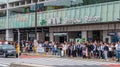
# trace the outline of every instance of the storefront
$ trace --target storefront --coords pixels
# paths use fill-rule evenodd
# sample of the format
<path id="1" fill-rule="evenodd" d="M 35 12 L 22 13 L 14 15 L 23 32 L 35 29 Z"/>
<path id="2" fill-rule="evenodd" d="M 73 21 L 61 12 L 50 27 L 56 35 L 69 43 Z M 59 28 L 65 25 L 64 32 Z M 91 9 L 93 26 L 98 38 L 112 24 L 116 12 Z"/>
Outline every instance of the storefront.
<path id="1" fill-rule="evenodd" d="M 63 42 L 64 40 L 67 41 L 72 42 L 70 41 L 75 41 L 76 38 L 84 38 L 86 42 L 87 41 L 102 40 L 106 42 L 111 42 L 116 39 L 114 38 L 117 36 L 111 36 L 107 34 L 110 32 L 115 32 L 115 28 L 117 31 L 116 30 L 117 35 L 120 31 L 120 25 L 119 21 L 120 15 L 120 11 L 119 4 L 120 6 L 120 1 L 115 1 L 117 2 L 109 2 L 97 4 L 88 5 L 84 6 L 80 6 L 76 7 L 62 9 L 56 10 L 47 11 L 39 12 L 37 14 L 37 27 L 39 28 L 36 34 L 37 34 L 37 39 L 41 41 L 47 40 L 48 41 L 56 41 Z M 35 13 L 28 13 L 26 14 L 22 14 L 10 15 L 8 19 L 5 19 L 8 17 L 0 17 L 0 24 L 2 24 L 0 28 L 1 30 L 4 29 L 5 29 L 6 34 L 5 35 L 5 40 L 17 40 L 17 33 L 13 33 L 16 34 L 13 36 L 12 30 L 15 29 L 20 29 L 21 37 L 21 41 L 23 39 L 29 40 L 33 40 L 35 36 L 35 31 L 34 27 L 36 26 L 35 23 Z M 6 24 L 9 24 L 5 21 L 8 20 L 10 21 L 9 25 Z M 22 33 L 21 31 L 22 29 L 23 31 Z M 58 33 L 62 33 L 62 34 L 58 34 Z M 63 33 L 64 33 L 66 34 L 63 35 Z M 2 39 L 4 39 L 3 37 Z"/>
<path id="2" fill-rule="evenodd" d="M 108 43 L 113 42 L 114 38 L 115 40 L 115 36 L 113 35 L 108 35 L 109 33 L 114 31 L 115 30 L 114 27 L 115 29 L 114 25 L 115 27 L 114 23 L 115 22 L 112 23 L 111 21 L 111 24 L 110 22 L 108 27 L 108 24 L 108 23 L 104 23 L 98 24 L 100 23 L 92 24 L 86 24 L 82 25 L 84 24 L 81 24 L 77 25 L 79 24 L 74 25 L 60 26 L 56 26 L 50 27 L 50 36 L 51 34 L 50 39 L 54 41 L 59 41 L 60 43 L 59 38 L 60 38 L 63 40 L 71 42 L 71 41 L 75 41 L 76 38 L 85 38 L 85 41 L 96 41 L 94 40 L 108 42 Z M 116 28 L 116 33 L 119 39 L 119 34 L 120 30 L 119 29 L 120 23 L 116 23 L 118 22 L 115 23 L 117 25 Z M 58 33 L 54 34 L 54 32 L 64 32 L 64 37 L 67 38 L 66 40 L 62 37 L 61 37 L 63 33 Z M 54 36 L 56 37 L 51 37 Z M 59 37 L 58 36 L 59 34 Z"/>

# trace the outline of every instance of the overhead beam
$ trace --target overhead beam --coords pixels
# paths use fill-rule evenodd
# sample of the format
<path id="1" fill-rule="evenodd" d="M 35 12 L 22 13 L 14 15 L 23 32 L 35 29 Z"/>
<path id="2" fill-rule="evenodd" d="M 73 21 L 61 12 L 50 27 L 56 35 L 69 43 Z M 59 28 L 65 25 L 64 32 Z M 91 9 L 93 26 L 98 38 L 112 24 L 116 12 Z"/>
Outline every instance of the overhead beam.
<path id="1" fill-rule="evenodd" d="M 35 5 L 35 3 L 31 3 L 29 4 L 21 5 L 12 7 L 0 9 L 1 10 L 13 9 L 18 8 L 30 6 Z M 48 2 L 57 1 L 55 0 L 46 0 L 44 1 L 39 2 L 36 4 L 39 4 Z"/>

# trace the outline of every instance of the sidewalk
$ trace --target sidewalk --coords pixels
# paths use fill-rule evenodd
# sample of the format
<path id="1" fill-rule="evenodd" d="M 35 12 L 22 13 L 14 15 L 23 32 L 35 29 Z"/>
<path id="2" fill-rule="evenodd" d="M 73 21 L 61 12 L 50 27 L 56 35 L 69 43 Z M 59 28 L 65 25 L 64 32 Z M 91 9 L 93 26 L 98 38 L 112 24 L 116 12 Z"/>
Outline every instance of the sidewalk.
<path id="1" fill-rule="evenodd" d="M 116 61 L 110 58 L 109 57 L 108 61 L 106 61 L 103 59 L 86 59 L 88 58 L 84 59 L 81 57 L 74 57 L 76 58 L 70 57 L 59 57 L 58 55 L 54 55 L 42 53 L 21 53 L 23 54 L 19 57 L 22 58 L 46 58 L 44 57 L 51 58 L 66 58 L 78 60 L 86 60 L 93 61 L 106 62 L 119 63 L 120 63 L 120 62 L 116 62 Z"/>
<path id="2" fill-rule="evenodd" d="M 49 54 L 41 53 L 21 53 L 23 54 L 19 57 L 22 58 L 38 58 L 49 57 L 47 58 L 52 57 L 56 57 L 54 56 Z"/>

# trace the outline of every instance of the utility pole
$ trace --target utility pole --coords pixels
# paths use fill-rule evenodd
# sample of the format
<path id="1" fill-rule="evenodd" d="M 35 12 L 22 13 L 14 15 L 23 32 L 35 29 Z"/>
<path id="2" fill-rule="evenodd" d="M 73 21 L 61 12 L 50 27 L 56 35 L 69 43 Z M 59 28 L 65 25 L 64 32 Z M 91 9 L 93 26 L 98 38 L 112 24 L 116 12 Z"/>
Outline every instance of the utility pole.
<path id="1" fill-rule="evenodd" d="M 18 42 L 17 46 L 18 52 L 18 57 L 19 59 L 20 51 L 20 30 L 18 28 Z"/>
<path id="2" fill-rule="evenodd" d="M 37 38 L 37 1 L 39 0 L 35 0 L 35 41 Z"/>
<path id="3" fill-rule="evenodd" d="M 35 32 L 34 45 L 34 52 L 37 52 L 37 48 L 36 44 L 37 42 L 37 4 L 38 0 L 35 0 Z"/>
<path id="4" fill-rule="evenodd" d="M 9 0 L 6 0 L 7 9 L 6 10 L 6 39 L 8 42 L 9 38 Z"/>

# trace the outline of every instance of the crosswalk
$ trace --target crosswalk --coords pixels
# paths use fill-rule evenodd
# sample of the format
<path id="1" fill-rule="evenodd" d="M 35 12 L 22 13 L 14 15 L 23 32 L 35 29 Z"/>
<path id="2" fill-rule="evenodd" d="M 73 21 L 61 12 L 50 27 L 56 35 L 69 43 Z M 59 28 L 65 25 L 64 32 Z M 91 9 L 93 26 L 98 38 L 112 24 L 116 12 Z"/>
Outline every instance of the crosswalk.
<path id="1" fill-rule="evenodd" d="M 10 67 L 8 65 L 0 64 L 0 67 Z"/>
<path id="2" fill-rule="evenodd" d="M 27 58 L 18 59 L 12 58 L 0 58 L 1 62 L 0 60 L 0 64 L 8 65 L 10 65 L 10 64 L 15 62 L 22 63 L 34 64 L 43 65 L 57 66 L 68 66 L 72 65 L 72 66 L 76 65 L 80 66 L 89 65 L 112 65 L 110 64 L 115 65 L 119 63 L 105 62 L 98 62 L 100 61 L 96 62 L 98 61 L 84 60 L 71 59 L 67 58 L 29 58 L 31 59 Z M 5 67 L 4 65 L 3 67 Z M 3 65 L 0 65 L 1 66 Z"/>
<path id="3" fill-rule="evenodd" d="M 107 65 L 112 64 L 116 64 L 118 63 L 104 62 L 100 62 L 87 60 L 80 60 L 72 59 L 58 58 L 39 58 L 41 59 L 35 58 L 31 58 L 33 59 L 28 60 L 30 59 L 22 59 L 20 60 L 25 62 L 23 63 L 30 63 L 35 64 L 48 65 L 60 65 L 58 66 L 63 65 L 82 65 L 80 66 L 85 65 Z M 31 62 L 31 60 L 32 60 L 32 61 Z"/>

